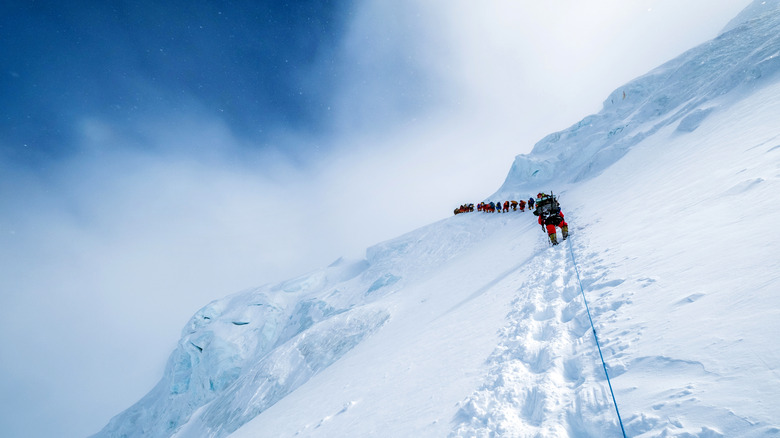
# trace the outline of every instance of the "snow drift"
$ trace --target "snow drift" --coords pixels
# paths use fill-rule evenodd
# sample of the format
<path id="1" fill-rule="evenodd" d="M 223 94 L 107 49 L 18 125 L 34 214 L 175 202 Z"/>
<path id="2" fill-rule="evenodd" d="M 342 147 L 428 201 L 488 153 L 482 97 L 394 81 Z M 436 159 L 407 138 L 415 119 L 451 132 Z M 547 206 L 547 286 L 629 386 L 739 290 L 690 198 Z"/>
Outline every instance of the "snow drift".
<path id="1" fill-rule="evenodd" d="M 780 169 L 780 11 L 776 2 L 755 2 L 718 37 L 612 92 L 602 111 L 540 141 L 530 154 L 517 157 L 503 186 L 490 199 L 523 199 L 552 187 L 559 195 L 573 235 L 565 244 L 550 248 L 531 213 L 461 214 L 367 249 L 365 260 L 340 260 L 326 268 L 283 283 L 245 291 L 207 305 L 190 320 L 159 384 L 139 402 L 113 419 L 97 437 L 258 437 L 307 436 L 600 437 L 621 435 L 621 420 L 629 437 L 683 437 L 780 436 L 777 397 L 780 392 L 780 350 L 775 339 L 780 330 L 780 234 L 777 230 Z M 612 400 L 582 298 L 588 300 L 615 393 Z"/>

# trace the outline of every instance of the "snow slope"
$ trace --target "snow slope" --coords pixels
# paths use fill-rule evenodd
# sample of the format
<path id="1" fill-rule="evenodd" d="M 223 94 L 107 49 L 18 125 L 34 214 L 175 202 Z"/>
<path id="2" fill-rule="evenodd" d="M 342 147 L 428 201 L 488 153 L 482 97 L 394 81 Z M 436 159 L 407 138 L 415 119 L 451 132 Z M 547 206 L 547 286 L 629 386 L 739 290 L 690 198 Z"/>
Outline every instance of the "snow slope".
<path id="1" fill-rule="evenodd" d="M 780 177 L 780 85 L 774 84 L 741 102 L 714 114 L 693 133 L 680 134 L 673 125 L 634 147 L 624 158 L 589 182 L 569 187 L 562 195 L 573 233 L 570 240 L 601 341 L 628 436 L 732 437 L 737 436 L 779 436 L 780 354 L 776 338 L 780 330 L 780 234 L 774 225 L 780 215 L 777 199 Z M 605 412 L 611 410 L 603 386 L 593 388 L 579 375 L 583 367 L 597 367 L 598 357 L 582 362 L 586 338 L 571 338 L 583 324 L 567 322 L 583 318 L 574 263 L 566 248 L 553 248 L 537 260 L 541 267 L 535 287 L 521 291 L 502 341 L 491 357 L 487 381 L 470 396 L 458 416 L 457 436 L 488 436 L 492 430 L 503 436 L 620 436 L 618 432 L 600 433 L 581 419 L 592 419 L 590 397 L 599 400 Z M 538 322 L 537 309 L 545 309 L 547 318 Z M 540 372 L 537 355 L 546 358 Z"/>
<path id="2" fill-rule="evenodd" d="M 601 112 L 542 140 L 529 155 L 518 156 L 503 187 L 490 199 L 520 199 L 550 188 L 559 194 L 573 236 L 561 246 L 550 247 L 531 213 L 460 214 L 367 249 L 366 260 L 340 260 L 326 268 L 280 284 L 245 291 L 209 304 L 190 320 L 158 386 L 137 404 L 115 418 L 96 436 L 255 437 L 319 436 L 588 437 L 622 436 L 615 401 L 628 437 L 735 437 L 780 436 L 780 242 L 778 197 L 780 176 L 780 12 L 756 5 L 744 24 L 730 23 L 726 33 L 612 92 Z M 587 298 L 615 395 L 612 400 L 583 299 Z"/>
<path id="3" fill-rule="evenodd" d="M 768 3 L 757 1 L 740 14 L 743 23 L 737 26 L 736 19 L 729 24 L 726 31 L 715 39 L 699 46 L 613 91 L 605 101 L 601 112 L 587 117 L 567 130 L 551 134 L 537 143 L 531 153 L 516 158 L 498 195 L 511 195 L 554 183 L 583 181 L 594 176 L 618 160 L 631 148 L 669 125 L 676 125 L 679 132 L 693 132 L 716 108 L 714 100 L 726 95 L 729 99 L 718 99 L 719 105 L 728 105 L 729 100 L 743 99 L 745 93 L 775 80 L 780 68 L 780 26 L 777 13 L 780 2 L 771 2 L 774 6 L 767 12 Z"/>

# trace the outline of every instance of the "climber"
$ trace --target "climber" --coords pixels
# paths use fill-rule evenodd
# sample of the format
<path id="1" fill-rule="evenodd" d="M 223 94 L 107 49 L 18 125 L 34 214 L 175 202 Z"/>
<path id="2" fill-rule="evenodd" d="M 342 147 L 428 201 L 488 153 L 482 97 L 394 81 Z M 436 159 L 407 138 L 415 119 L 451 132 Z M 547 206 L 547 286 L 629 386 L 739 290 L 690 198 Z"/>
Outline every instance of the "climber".
<path id="1" fill-rule="evenodd" d="M 564 215 L 560 209 L 557 209 L 557 211 L 551 212 L 548 216 L 540 215 L 540 222 L 542 221 L 542 217 L 545 217 L 543 222 L 552 244 L 558 245 L 556 227 L 560 227 L 562 231 L 562 237 L 565 241 L 568 237 L 568 224 L 564 219 Z"/>
<path id="2" fill-rule="evenodd" d="M 545 228 L 545 224 L 546 216 L 543 212 L 542 214 L 538 214 L 538 222 L 544 231 Z"/>
<path id="3" fill-rule="evenodd" d="M 547 195 L 541 192 L 535 202 L 535 206 L 534 215 L 541 216 L 545 216 L 545 217 L 558 211 L 560 206 L 557 199 L 554 195 Z"/>

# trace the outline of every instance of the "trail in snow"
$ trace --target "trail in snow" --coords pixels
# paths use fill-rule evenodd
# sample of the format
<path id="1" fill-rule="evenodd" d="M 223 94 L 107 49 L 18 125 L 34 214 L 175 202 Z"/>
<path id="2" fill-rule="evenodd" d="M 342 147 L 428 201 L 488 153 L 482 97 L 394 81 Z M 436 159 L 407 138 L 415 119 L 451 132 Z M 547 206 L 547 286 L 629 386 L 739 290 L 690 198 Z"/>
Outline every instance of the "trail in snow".
<path id="1" fill-rule="evenodd" d="M 456 423 L 450 437 L 527 436 L 550 437 L 570 436 L 575 437 L 615 435 L 621 434 L 582 298 L 574 266 L 568 251 L 571 240 L 564 244 L 541 252 L 525 269 L 528 280 L 518 289 L 506 326 L 502 330 L 499 344 L 488 361 L 490 369 L 483 385 L 463 402 L 455 418 Z M 588 276 L 582 279 L 595 284 L 599 281 L 597 271 L 588 271 Z"/>

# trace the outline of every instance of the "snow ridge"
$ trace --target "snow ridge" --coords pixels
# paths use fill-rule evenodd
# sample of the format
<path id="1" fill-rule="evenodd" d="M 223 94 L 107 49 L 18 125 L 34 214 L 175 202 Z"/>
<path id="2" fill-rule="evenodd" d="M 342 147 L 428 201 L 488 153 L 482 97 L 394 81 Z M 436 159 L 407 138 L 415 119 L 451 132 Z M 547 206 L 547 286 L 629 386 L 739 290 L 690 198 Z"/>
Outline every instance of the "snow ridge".
<path id="1" fill-rule="evenodd" d="M 744 25 L 751 20 L 755 19 L 766 13 L 774 10 L 780 8 L 780 0 L 755 0 L 743 10 L 725 26 L 721 33 L 724 33 L 729 31 L 740 25 Z"/>
<path id="2" fill-rule="evenodd" d="M 162 380 L 146 397 L 111 421 L 97 436 L 123 436 L 168 437 L 189 421 L 193 413 L 204 405 L 211 404 L 198 419 L 211 431 L 209 436 L 224 436 L 302 384 L 309 378 L 332 363 L 384 324 L 390 315 L 385 310 L 369 303 L 382 294 L 373 290 L 360 295 L 361 286 L 346 295 L 341 295 L 336 285 L 348 283 L 362 274 L 370 277 L 376 274 L 367 261 L 350 262 L 339 260 L 329 267 L 274 286 L 265 286 L 239 293 L 211 303 L 196 313 L 184 329 L 178 346 L 171 356 Z M 223 418 L 232 418 L 226 424 Z"/>
<path id="3" fill-rule="evenodd" d="M 601 112 L 587 117 L 566 130 L 550 134 L 535 145 L 531 153 L 517 156 L 503 185 L 493 197 L 513 197 L 555 183 L 584 181 L 597 175 L 626 154 L 635 145 L 667 126 L 677 123 L 680 133 L 692 133 L 712 112 L 722 109 L 712 103 L 714 99 L 727 94 L 733 94 L 732 101 L 737 101 L 741 94 L 734 91 L 748 92 L 771 82 L 780 69 L 780 3 L 774 1 L 772 5 L 761 5 L 761 14 L 749 21 L 736 25 L 713 40 L 697 47 L 613 91 L 605 101 Z M 721 100 L 719 105 L 729 105 L 728 101 Z"/>
<path id="4" fill-rule="evenodd" d="M 213 302 L 198 311 L 185 326 L 178 346 L 169 359 L 163 378 L 142 400 L 114 418 L 95 437 L 144 437 L 197 436 L 222 437 L 228 435 L 329 366 L 385 324 L 390 317 L 390 310 L 381 304 L 382 298 L 401 289 L 407 284 L 431 273 L 471 245 L 495 231 L 495 226 L 475 229 L 466 221 L 446 224 L 436 223 L 367 249 L 366 260 L 350 261 L 339 259 L 328 267 L 276 285 L 267 285 L 235 294 Z"/>

